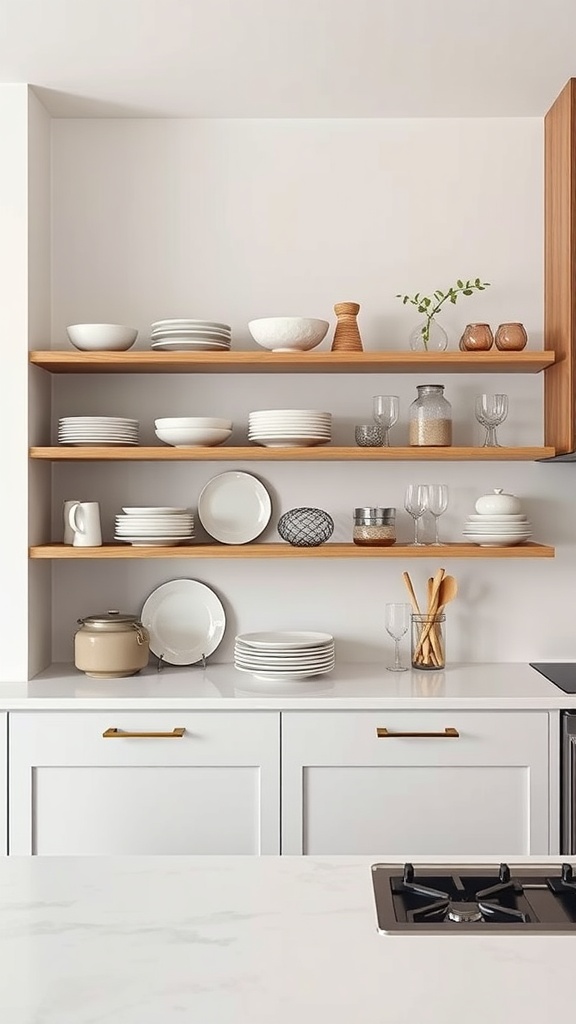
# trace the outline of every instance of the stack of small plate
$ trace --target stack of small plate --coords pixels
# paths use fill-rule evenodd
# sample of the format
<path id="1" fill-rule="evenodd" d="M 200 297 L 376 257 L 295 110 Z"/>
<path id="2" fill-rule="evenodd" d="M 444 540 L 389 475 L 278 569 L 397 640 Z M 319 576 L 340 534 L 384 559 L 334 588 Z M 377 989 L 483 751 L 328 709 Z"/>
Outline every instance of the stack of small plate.
<path id="1" fill-rule="evenodd" d="M 151 331 L 151 349 L 161 351 L 206 351 L 229 350 L 231 345 L 231 327 L 224 323 L 190 319 L 172 319 L 159 321 L 152 324 Z"/>
<path id="2" fill-rule="evenodd" d="M 464 528 L 464 535 L 467 540 L 480 546 L 512 546 L 522 543 L 531 537 L 532 533 L 531 524 L 526 515 L 518 513 L 514 514 L 500 513 L 502 514 L 476 514 L 468 516 Z"/>
<path id="3" fill-rule="evenodd" d="M 302 679 L 327 673 L 333 669 L 335 662 L 334 639 L 330 634 L 311 632 L 281 632 L 240 633 L 235 640 L 234 661 L 237 671 L 249 673 L 258 679 L 274 680 L 291 679 Z"/>
<path id="4" fill-rule="evenodd" d="M 139 421 L 135 419 L 117 417 L 97 416 L 77 416 L 75 417 L 64 417 L 59 420 L 58 431 L 58 440 L 60 444 L 91 446 L 125 446 L 138 444 Z"/>
<path id="5" fill-rule="evenodd" d="M 260 410 L 249 413 L 249 440 L 266 447 L 306 447 L 329 443 L 331 439 L 331 413 L 315 410 L 286 409 L 288 410 Z"/>
<path id="6" fill-rule="evenodd" d="M 115 539 L 136 546 L 174 546 L 191 539 L 194 535 L 194 516 L 188 509 L 176 507 L 126 507 L 115 518 Z"/>

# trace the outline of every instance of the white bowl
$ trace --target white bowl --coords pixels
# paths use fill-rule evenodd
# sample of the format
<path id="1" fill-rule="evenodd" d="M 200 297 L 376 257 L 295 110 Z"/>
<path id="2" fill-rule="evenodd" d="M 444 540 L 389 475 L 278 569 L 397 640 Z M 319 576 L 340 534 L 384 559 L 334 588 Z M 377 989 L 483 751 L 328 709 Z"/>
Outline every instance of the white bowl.
<path id="1" fill-rule="evenodd" d="M 492 493 L 486 494 L 478 498 L 475 504 L 475 511 L 479 514 L 522 514 L 521 500 L 516 496 L 505 492 L 501 489 L 495 489 Z"/>
<path id="2" fill-rule="evenodd" d="M 231 430 L 233 425 L 232 421 L 227 419 L 211 417 L 174 417 L 170 418 L 160 418 L 155 420 L 155 427 L 160 429 L 205 428 L 213 428 Z"/>
<path id="3" fill-rule="evenodd" d="M 77 349 L 87 351 L 97 350 L 120 351 L 128 350 L 135 343 L 138 333 L 137 329 L 117 324 L 77 324 L 66 327 L 69 340 Z"/>
<path id="4" fill-rule="evenodd" d="M 178 447 L 213 446 L 221 444 L 231 436 L 232 431 L 227 429 L 183 427 L 179 429 L 175 428 L 157 428 L 155 432 L 157 437 L 167 444 Z"/>
<path id="5" fill-rule="evenodd" d="M 248 328 L 253 338 L 257 344 L 269 350 L 282 352 L 299 351 L 307 351 L 319 345 L 324 338 L 329 328 L 329 322 L 321 319 L 294 317 L 270 317 L 253 320 L 248 323 Z"/>

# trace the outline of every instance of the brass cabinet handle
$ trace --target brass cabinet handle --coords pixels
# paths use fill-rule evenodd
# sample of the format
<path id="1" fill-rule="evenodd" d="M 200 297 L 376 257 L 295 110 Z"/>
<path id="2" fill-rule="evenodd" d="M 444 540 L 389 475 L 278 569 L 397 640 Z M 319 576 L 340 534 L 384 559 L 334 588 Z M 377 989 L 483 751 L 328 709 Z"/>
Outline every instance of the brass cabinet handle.
<path id="1" fill-rule="evenodd" d="M 167 732 L 157 731 L 124 731 L 113 727 L 105 730 L 102 735 L 103 738 L 179 738 L 183 737 L 186 731 L 184 727 L 175 728 L 171 731 Z"/>
<path id="2" fill-rule="evenodd" d="M 378 739 L 379 738 L 459 738 L 459 733 L 457 729 L 452 727 L 447 727 L 441 731 L 391 731 L 384 727 L 376 729 Z"/>

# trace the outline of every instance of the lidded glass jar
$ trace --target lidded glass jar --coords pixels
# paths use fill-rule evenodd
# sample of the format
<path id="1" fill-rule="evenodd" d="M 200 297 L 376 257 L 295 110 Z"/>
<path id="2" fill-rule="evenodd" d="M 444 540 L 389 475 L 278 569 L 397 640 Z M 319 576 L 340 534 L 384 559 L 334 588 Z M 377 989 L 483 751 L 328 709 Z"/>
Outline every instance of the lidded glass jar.
<path id="1" fill-rule="evenodd" d="M 396 513 L 396 508 L 370 507 L 361 507 L 354 510 L 353 542 L 358 545 L 373 546 L 392 546 L 396 541 L 395 521 Z"/>
<path id="2" fill-rule="evenodd" d="M 149 633 L 136 616 L 121 613 L 115 609 L 105 613 L 92 615 L 77 620 L 80 627 L 74 635 L 75 667 L 94 678 L 118 678 L 134 675 L 148 664 L 149 654 Z"/>
<path id="3" fill-rule="evenodd" d="M 444 396 L 444 385 L 419 385 L 417 389 L 418 395 L 411 405 L 409 411 L 409 445 L 414 446 L 450 446 L 452 442 L 452 411 L 450 403 Z"/>

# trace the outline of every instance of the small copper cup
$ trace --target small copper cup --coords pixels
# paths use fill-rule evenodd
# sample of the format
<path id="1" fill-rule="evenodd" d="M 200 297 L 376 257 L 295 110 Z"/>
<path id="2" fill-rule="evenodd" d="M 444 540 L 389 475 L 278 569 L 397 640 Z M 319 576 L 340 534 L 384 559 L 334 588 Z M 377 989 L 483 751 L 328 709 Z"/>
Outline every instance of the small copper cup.
<path id="1" fill-rule="evenodd" d="M 476 351 L 489 350 L 494 343 L 494 337 L 489 324 L 485 323 L 475 323 L 466 325 L 460 341 L 460 349 L 464 351 Z"/>
<path id="2" fill-rule="evenodd" d="M 505 351 L 518 351 L 524 349 L 527 343 L 528 338 L 527 333 L 522 323 L 515 322 L 500 324 L 497 330 L 495 338 L 495 342 L 497 349 Z"/>

